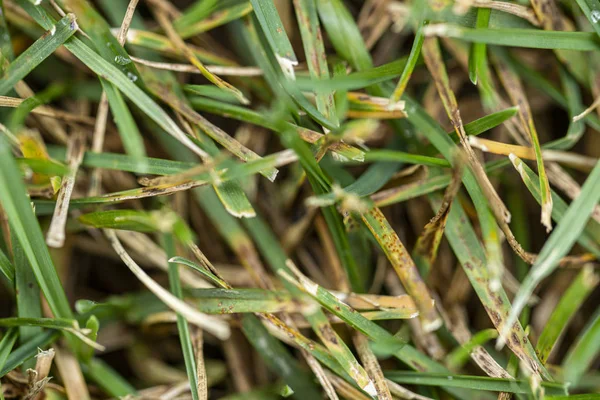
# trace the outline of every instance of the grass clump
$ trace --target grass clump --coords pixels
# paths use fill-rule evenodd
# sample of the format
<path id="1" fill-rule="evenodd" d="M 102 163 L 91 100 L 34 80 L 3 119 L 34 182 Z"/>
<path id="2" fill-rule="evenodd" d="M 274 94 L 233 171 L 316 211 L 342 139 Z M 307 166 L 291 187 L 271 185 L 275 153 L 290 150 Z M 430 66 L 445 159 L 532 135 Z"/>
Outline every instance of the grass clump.
<path id="1" fill-rule="evenodd" d="M 377 399 L 600 398 L 600 323 L 598 261 L 600 254 L 600 191 L 599 134 L 600 1 L 347 0 L 0 0 L 0 295 L 0 399 L 237 399 L 316 398 Z"/>

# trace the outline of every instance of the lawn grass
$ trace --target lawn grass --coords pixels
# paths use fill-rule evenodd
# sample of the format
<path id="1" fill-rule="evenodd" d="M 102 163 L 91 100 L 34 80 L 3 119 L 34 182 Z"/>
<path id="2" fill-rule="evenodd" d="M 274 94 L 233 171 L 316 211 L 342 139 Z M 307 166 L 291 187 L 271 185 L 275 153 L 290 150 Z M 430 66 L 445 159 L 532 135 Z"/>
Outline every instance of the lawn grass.
<path id="1" fill-rule="evenodd" d="M 331 399 L 600 399 L 600 161 L 600 0 L 515 0 L 0 0 L 0 305 L 0 399 Z"/>

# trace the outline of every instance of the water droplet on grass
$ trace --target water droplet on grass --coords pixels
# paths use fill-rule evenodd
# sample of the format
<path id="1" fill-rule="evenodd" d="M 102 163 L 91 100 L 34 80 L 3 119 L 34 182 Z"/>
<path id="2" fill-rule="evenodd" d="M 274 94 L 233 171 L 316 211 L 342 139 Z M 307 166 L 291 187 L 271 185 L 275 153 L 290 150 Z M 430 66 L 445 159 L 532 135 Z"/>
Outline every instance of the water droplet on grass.
<path id="1" fill-rule="evenodd" d="M 115 63 L 119 64 L 120 65 L 126 65 L 131 63 L 132 61 L 128 57 L 120 56 L 122 55 L 117 55 L 114 59 Z"/>

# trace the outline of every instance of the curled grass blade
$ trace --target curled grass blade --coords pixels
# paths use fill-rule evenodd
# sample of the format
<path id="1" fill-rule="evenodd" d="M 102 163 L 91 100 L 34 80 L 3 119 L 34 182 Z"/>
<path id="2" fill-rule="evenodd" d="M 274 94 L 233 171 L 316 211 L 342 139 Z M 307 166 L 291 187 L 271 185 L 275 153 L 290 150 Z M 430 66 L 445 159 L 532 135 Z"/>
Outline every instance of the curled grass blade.
<path id="1" fill-rule="evenodd" d="M 146 274 L 129 255 L 122 246 L 114 232 L 110 230 L 106 230 L 105 232 L 114 249 L 128 267 L 144 285 L 172 309 L 184 316 L 186 320 L 200 327 L 213 334 L 219 339 L 224 340 L 228 338 L 230 334 L 230 330 L 228 324 L 221 320 L 200 313 L 168 292 Z"/>

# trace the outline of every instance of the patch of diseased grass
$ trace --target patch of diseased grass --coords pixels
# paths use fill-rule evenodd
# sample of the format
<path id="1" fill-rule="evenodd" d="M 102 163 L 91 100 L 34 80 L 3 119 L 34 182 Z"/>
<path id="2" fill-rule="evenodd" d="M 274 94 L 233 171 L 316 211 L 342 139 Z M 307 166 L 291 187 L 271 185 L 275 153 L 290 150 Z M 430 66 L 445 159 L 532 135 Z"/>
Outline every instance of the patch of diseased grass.
<path id="1" fill-rule="evenodd" d="M 600 2 L 596 0 L 467 1 L 231 0 L 0 0 L 0 296 L 0 398 L 157 398 L 224 399 L 255 398 L 339 399 L 598 398 L 600 315 L 597 270 L 600 256 L 599 65 Z"/>

